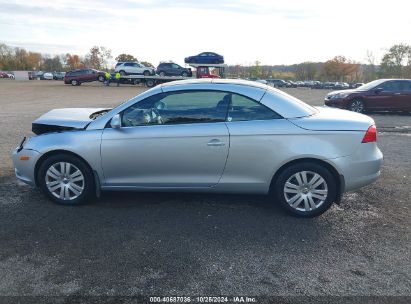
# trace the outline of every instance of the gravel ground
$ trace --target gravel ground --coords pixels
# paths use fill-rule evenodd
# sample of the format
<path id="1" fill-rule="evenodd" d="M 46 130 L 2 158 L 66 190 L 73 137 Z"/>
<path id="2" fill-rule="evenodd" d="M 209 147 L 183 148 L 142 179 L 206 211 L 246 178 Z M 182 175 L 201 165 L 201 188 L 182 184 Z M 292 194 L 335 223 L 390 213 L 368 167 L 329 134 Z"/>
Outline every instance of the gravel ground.
<path id="1" fill-rule="evenodd" d="M 375 183 L 360 190 L 345 194 L 341 205 L 335 205 L 322 216 L 312 219 L 298 219 L 288 216 L 266 196 L 153 193 L 104 193 L 101 198 L 81 207 L 62 207 L 50 202 L 37 190 L 18 183 L 13 175 L 10 152 L 30 129 L 32 120 L 48 110 L 61 107 L 113 106 L 141 92 L 144 88 L 136 86 L 104 87 L 96 83 L 73 87 L 54 81 L 0 81 L 0 245 L 0 296 L 60 296 L 207 295 L 287 296 L 342 296 L 390 296 L 382 301 L 387 303 L 401 300 L 392 296 L 407 296 L 404 301 L 409 301 L 411 296 L 410 228 L 411 134 L 406 126 L 411 126 L 411 115 L 372 114 L 380 130 L 379 145 L 385 157 L 381 178 Z M 327 90 L 289 89 L 285 91 L 313 105 L 321 105 Z"/>

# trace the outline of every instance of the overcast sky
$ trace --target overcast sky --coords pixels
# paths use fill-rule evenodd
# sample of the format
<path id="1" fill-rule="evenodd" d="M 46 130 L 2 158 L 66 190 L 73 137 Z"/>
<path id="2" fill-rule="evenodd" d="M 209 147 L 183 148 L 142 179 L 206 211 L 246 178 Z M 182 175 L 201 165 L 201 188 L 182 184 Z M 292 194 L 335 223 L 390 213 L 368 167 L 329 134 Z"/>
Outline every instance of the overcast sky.
<path id="1" fill-rule="evenodd" d="M 37 0 L 33 1 L 21 0 L 0 0 L 0 42 L 50 54 L 57 54 L 69 52 L 83 55 L 94 45 L 105 46 L 112 49 L 114 57 L 120 53 L 130 53 L 142 61 L 148 61 L 156 65 L 163 60 L 172 60 L 180 64 L 184 64 L 184 57 L 204 51 L 213 51 L 224 55 L 227 64 L 250 64 L 256 60 L 266 64 L 289 64 L 307 61 L 325 61 L 337 55 L 343 55 L 350 59 L 365 62 L 366 50 L 370 50 L 379 58 L 385 50 L 395 43 L 411 43 L 411 0 L 341 0 L 337 1 L 303 0 L 275 0 L 270 1 L 256 0 L 152 0 Z"/>

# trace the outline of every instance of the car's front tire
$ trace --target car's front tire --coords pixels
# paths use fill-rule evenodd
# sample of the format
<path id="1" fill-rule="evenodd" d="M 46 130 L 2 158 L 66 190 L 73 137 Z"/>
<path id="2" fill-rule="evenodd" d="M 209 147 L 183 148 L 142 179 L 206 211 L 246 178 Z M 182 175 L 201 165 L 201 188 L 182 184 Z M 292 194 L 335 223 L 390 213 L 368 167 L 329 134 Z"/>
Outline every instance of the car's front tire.
<path id="1" fill-rule="evenodd" d="M 323 213 L 329 209 L 336 198 L 337 190 L 336 180 L 331 172 L 327 168 L 316 163 L 304 162 L 295 164 L 285 168 L 278 176 L 274 185 L 275 196 L 285 210 L 294 216 L 303 217 L 314 217 Z"/>
<path id="2" fill-rule="evenodd" d="M 363 101 L 359 99 L 354 99 L 349 105 L 348 109 L 351 111 L 359 113 L 363 113 L 365 110 L 365 106 Z"/>
<path id="3" fill-rule="evenodd" d="M 100 82 L 104 82 L 105 78 L 104 76 L 100 75 L 98 77 L 98 81 Z"/>
<path id="4" fill-rule="evenodd" d="M 50 199 L 59 204 L 66 205 L 78 205 L 83 203 L 93 195 L 95 186 L 94 183 L 93 173 L 87 164 L 79 158 L 68 154 L 57 154 L 45 159 L 41 164 L 38 171 L 37 177 L 38 184 L 40 188 Z"/>
<path id="5" fill-rule="evenodd" d="M 71 80 L 71 84 L 72 86 L 76 86 L 80 84 L 79 83 L 77 80 Z"/>
<path id="6" fill-rule="evenodd" d="M 164 71 L 161 71 L 159 74 L 159 76 L 163 77 L 166 76 Z"/>
<path id="7" fill-rule="evenodd" d="M 151 71 L 145 70 L 143 73 L 144 76 L 150 76 L 151 73 L 149 72 Z"/>
<path id="8" fill-rule="evenodd" d="M 182 72 L 181 76 L 184 77 L 188 77 L 188 73 L 186 72 Z"/>

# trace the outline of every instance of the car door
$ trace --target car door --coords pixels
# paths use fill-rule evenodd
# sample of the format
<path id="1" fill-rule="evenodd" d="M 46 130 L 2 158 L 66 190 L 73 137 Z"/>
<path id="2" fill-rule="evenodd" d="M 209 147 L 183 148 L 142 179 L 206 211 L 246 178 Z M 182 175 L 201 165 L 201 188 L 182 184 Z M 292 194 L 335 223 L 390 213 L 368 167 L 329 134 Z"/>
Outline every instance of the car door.
<path id="1" fill-rule="evenodd" d="M 401 93 L 400 82 L 396 80 L 391 80 L 383 83 L 372 89 L 366 97 L 365 96 L 366 102 L 366 108 L 370 110 L 396 110 L 400 109 L 401 101 Z"/>
<path id="2" fill-rule="evenodd" d="M 180 76 L 182 71 L 181 72 L 181 67 L 179 65 L 175 64 L 171 64 L 171 71 L 172 75 L 176 76 Z"/>
<path id="3" fill-rule="evenodd" d="M 411 81 L 409 80 L 404 80 L 402 81 L 401 82 L 401 93 L 400 97 L 401 99 L 400 104 L 401 110 L 406 111 L 411 111 Z"/>
<path id="4" fill-rule="evenodd" d="M 156 95 L 138 102 L 121 113 L 122 127 L 118 129 L 105 128 L 102 135 L 101 154 L 103 171 L 106 186 L 122 186 L 155 188 L 180 187 L 211 187 L 218 183 L 224 169 L 229 150 L 229 136 L 225 121 L 228 104 L 224 102 L 224 97 L 228 93 L 212 91 L 175 91 Z"/>

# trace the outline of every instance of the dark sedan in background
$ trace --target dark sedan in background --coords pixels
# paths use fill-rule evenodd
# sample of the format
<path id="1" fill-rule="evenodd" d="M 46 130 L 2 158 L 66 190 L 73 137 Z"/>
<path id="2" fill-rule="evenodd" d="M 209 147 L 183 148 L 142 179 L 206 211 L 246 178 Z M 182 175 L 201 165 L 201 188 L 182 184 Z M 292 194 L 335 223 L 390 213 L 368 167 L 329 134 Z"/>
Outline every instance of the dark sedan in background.
<path id="1" fill-rule="evenodd" d="M 368 83 L 352 90 L 335 91 L 328 94 L 325 99 L 325 105 L 332 107 L 342 108 L 357 112 L 374 111 L 400 111 L 411 112 L 411 79 L 380 79 Z"/>
<path id="2" fill-rule="evenodd" d="M 192 63 L 211 64 L 220 64 L 224 63 L 224 57 L 221 55 L 217 54 L 213 52 L 204 52 L 194 56 L 190 56 L 185 58 L 185 63 Z"/>

